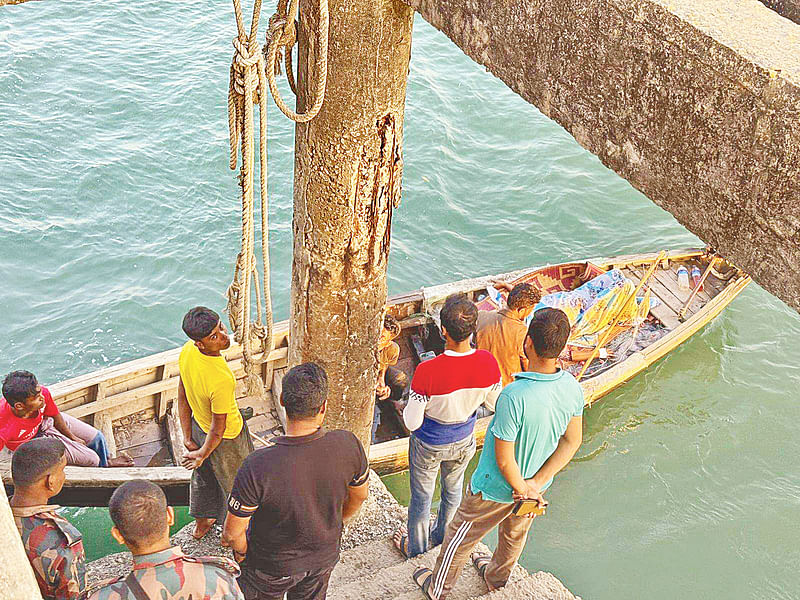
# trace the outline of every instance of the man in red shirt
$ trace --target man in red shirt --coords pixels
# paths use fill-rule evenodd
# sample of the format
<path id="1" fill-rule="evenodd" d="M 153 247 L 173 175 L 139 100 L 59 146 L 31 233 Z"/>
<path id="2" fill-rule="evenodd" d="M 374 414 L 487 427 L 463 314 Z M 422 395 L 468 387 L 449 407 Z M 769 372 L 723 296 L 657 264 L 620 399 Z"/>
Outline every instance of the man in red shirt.
<path id="1" fill-rule="evenodd" d="M 133 466 L 133 461 L 127 456 L 109 458 L 107 443 L 102 433 L 93 427 L 71 416 L 60 412 L 47 388 L 40 385 L 32 373 L 20 370 L 8 374 L 3 382 L 0 403 L 0 450 L 6 447 L 13 452 L 21 445 L 36 437 L 47 437 L 59 439 L 66 447 L 67 465 L 84 466 Z"/>
<path id="2" fill-rule="evenodd" d="M 478 410 L 482 405 L 492 411 L 501 388 L 501 374 L 496 358 L 485 350 L 471 349 L 470 340 L 476 330 L 478 311 L 475 305 L 463 294 L 448 297 L 441 311 L 441 330 L 446 342 L 444 353 L 418 365 L 412 380 L 409 400 L 403 412 L 404 423 L 412 433 L 409 439 L 409 457 L 410 499 L 408 511 L 408 528 L 397 531 L 393 541 L 402 554 L 410 558 L 442 543 L 446 527 L 458 508 L 462 495 L 464 474 L 476 448 L 474 430 Z M 441 473 L 441 499 L 436 521 L 430 525 L 430 511 L 437 477 Z"/>

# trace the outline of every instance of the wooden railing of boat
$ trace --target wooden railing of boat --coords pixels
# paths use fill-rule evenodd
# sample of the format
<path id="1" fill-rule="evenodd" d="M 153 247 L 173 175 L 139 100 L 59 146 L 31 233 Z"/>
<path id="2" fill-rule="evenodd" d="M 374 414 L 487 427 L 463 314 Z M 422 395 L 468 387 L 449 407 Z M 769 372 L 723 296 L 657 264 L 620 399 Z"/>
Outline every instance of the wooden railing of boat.
<path id="1" fill-rule="evenodd" d="M 105 434 L 114 453 L 116 446 L 112 423 L 143 411 L 157 422 L 170 417 L 170 407 L 177 396 L 179 347 L 140 359 L 113 366 L 49 386 L 54 398 L 62 410 L 74 416 L 91 422 Z M 667 308 L 653 312 L 670 330 L 660 340 L 599 375 L 582 380 L 587 406 L 636 375 L 682 343 L 715 317 L 744 289 L 751 279 L 738 269 L 735 277 L 726 282 L 725 287 L 681 324 Z M 104 469 L 73 467 L 67 468 L 67 486 L 90 488 L 112 488 L 132 478 L 145 478 L 164 486 L 187 486 L 191 472 L 181 467 L 167 466 Z M 370 452 L 370 464 L 380 475 L 407 469 L 407 437 L 372 445 Z M 424 297 L 421 290 L 389 298 L 390 310 L 406 328 L 423 324 L 428 320 L 420 314 Z M 274 348 L 263 371 L 281 374 L 287 368 L 289 324 L 285 321 L 275 325 Z M 658 253 L 645 253 L 588 260 L 603 269 L 614 267 L 628 269 L 628 275 L 635 279 L 636 267 L 653 263 Z M 436 290 L 474 292 L 483 290 L 491 278 L 511 279 L 542 267 L 466 280 L 426 289 L 429 295 L 436 296 Z M 245 386 L 240 347 L 232 346 L 225 354 L 237 379 L 237 397 L 243 398 Z M 704 250 L 694 248 L 668 252 L 664 261 L 686 260 L 704 256 Z M 491 418 L 479 419 L 476 428 L 476 438 L 481 445 Z M 266 382 L 268 410 L 274 410 L 275 403 L 272 397 L 272 382 Z M 7 463 L 0 465 L 5 483 L 10 483 L 10 474 Z M 173 434 L 174 422 L 168 432 Z"/>

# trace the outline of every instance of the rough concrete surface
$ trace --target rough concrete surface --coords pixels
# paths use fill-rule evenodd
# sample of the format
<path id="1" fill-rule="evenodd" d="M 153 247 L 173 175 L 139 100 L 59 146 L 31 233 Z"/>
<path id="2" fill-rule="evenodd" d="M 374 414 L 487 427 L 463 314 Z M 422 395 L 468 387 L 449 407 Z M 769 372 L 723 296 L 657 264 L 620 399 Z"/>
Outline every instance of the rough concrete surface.
<path id="1" fill-rule="evenodd" d="M 800 0 L 760 0 L 764 5 L 781 15 L 797 23 L 800 23 Z"/>
<path id="2" fill-rule="evenodd" d="M 576 140 L 710 245 L 750 273 L 758 283 L 796 309 L 800 309 L 800 39 L 800 27 L 755 0 L 506 0 L 498 3 L 479 0 L 405 0 L 428 21 L 446 34 L 468 55 L 570 132 Z M 508 114 L 508 120 L 524 118 L 521 114 Z"/>
<path id="3" fill-rule="evenodd" d="M 420 566 L 432 567 L 439 552 L 437 547 L 426 554 L 407 561 L 395 550 L 391 537 L 398 527 L 407 521 L 407 512 L 390 494 L 378 476 L 373 471 L 370 476 L 370 496 L 355 520 L 346 527 L 343 537 L 341 558 L 331 577 L 329 595 L 330 600 L 421 600 L 422 596 L 410 576 Z M 472 566 L 467 565 L 451 595 L 451 600 L 465 600 L 482 597 L 498 600 L 508 599 L 551 600 L 578 600 L 551 573 L 539 572 L 530 575 L 517 565 L 507 587 L 489 594 L 484 583 Z M 191 535 L 194 524 L 190 523 L 172 537 L 172 543 L 181 546 L 185 553 L 195 556 L 232 556 L 228 550 L 220 546 L 220 528 L 216 527 L 201 541 L 194 540 Z M 108 579 L 128 575 L 132 559 L 130 553 L 124 552 L 102 558 L 87 564 L 87 575 L 90 587 L 95 588 Z M 479 545 L 478 550 L 489 551 L 485 546 Z"/>
<path id="4" fill-rule="evenodd" d="M 406 513 L 389 492 L 378 476 L 372 471 L 370 477 L 370 494 L 356 519 L 345 528 L 342 541 L 342 549 L 347 550 L 374 540 L 391 536 L 406 519 Z M 221 527 L 216 526 L 201 540 L 195 540 L 191 535 L 194 525 L 193 521 L 173 535 L 171 540 L 174 545 L 180 545 L 186 554 L 196 556 L 224 556 L 232 559 L 232 553 L 220 545 Z M 131 569 L 132 559 L 130 552 L 122 552 L 104 557 L 89 563 L 87 567 L 87 575 L 90 586 L 111 578 L 126 575 Z"/>

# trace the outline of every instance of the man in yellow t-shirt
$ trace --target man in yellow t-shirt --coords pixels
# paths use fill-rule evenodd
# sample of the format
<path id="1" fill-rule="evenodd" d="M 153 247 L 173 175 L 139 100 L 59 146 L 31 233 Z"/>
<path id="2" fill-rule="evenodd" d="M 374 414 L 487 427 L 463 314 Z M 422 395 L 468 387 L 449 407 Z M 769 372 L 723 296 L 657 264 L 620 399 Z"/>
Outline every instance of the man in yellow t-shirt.
<path id="1" fill-rule="evenodd" d="M 182 458 L 182 465 L 193 470 L 190 486 L 190 514 L 197 519 L 193 536 L 197 539 L 201 539 L 218 519 L 222 525 L 227 509 L 227 499 L 231 491 L 236 474 L 243 461 L 254 450 L 249 432 L 237 405 L 235 391 L 236 379 L 221 352 L 229 347 L 231 342 L 225 327 L 217 313 L 205 307 L 195 307 L 184 316 L 182 329 L 190 339 L 183 347 L 179 359 L 178 412 L 187 453 Z"/>

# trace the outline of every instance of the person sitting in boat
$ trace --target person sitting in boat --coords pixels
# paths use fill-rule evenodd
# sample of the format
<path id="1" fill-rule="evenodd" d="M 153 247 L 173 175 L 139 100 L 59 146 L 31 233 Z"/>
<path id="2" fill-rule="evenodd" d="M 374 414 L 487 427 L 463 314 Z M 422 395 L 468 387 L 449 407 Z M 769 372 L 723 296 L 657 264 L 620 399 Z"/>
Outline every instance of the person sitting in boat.
<path id="1" fill-rule="evenodd" d="M 505 307 L 494 311 L 480 311 L 478 316 L 476 342 L 478 348 L 490 352 L 497 360 L 501 372 L 503 387 L 514 380 L 514 374 L 527 370 L 527 359 L 524 354 L 523 345 L 527 332 L 526 318 L 533 312 L 534 308 L 540 301 L 542 296 L 540 290 L 528 283 L 520 283 L 514 286 L 506 284 L 509 292 Z"/>
<path id="2" fill-rule="evenodd" d="M 487 351 L 471 349 L 470 339 L 475 332 L 479 310 L 463 293 L 447 297 L 441 312 L 441 330 L 446 342 L 444 353 L 419 365 L 414 373 L 408 402 L 403 413 L 404 423 L 412 433 L 409 439 L 409 456 L 410 498 L 407 529 L 397 530 L 393 541 L 403 556 L 412 557 L 421 554 L 442 542 L 447 525 L 455 513 L 462 497 L 464 473 L 476 449 L 474 430 L 477 409 L 483 405 L 493 411 L 502 383 L 502 377 L 495 357 Z M 441 469 L 441 499 L 436 521 L 431 526 L 430 511 L 437 477 Z"/>
<path id="3" fill-rule="evenodd" d="M 133 555 L 133 570 L 128 576 L 114 579 L 90 596 L 90 600 L 137 600 L 149 598 L 163 600 L 196 599 L 245 600 L 236 579 L 239 569 L 237 564 L 225 557 L 192 557 L 184 555 L 180 547 L 170 544 L 170 526 L 174 524 L 174 510 L 168 506 L 164 492 L 154 483 L 140 479 L 128 481 L 115 490 L 109 502 L 109 513 L 114 525 L 110 533 L 118 543 L 126 545 Z"/>
<path id="4" fill-rule="evenodd" d="M 75 600 L 85 598 L 86 584 L 86 562 L 81 532 L 58 513 L 59 506 L 48 502 L 61 491 L 65 478 L 66 453 L 64 444 L 60 440 L 52 438 L 39 438 L 26 443 L 14 454 L 11 465 L 14 494 L 9 502 L 16 526 L 20 533 L 25 551 L 29 560 L 44 600 Z"/>
<path id="5" fill-rule="evenodd" d="M 3 401 L 0 407 L 0 451 L 5 447 L 14 452 L 22 445 L 37 437 L 54 438 L 60 440 L 65 447 L 67 464 L 75 466 L 96 467 L 109 467 L 132 466 L 134 461 L 128 456 L 110 457 L 107 442 L 102 432 L 78 419 L 60 411 L 47 388 L 39 384 L 34 374 L 28 371 L 18 370 L 8 374 L 3 381 L 2 390 Z"/>
<path id="6" fill-rule="evenodd" d="M 376 434 L 380 421 L 381 403 L 388 401 L 392 402 L 396 410 L 401 411 L 403 407 L 401 400 L 408 383 L 408 376 L 400 369 L 395 367 L 398 361 L 400 353 L 400 347 L 394 340 L 400 335 L 401 331 L 400 323 L 392 316 L 386 313 L 383 320 L 383 326 L 378 344 L 378 361 L 379 371 L 376 386 L 376 397 L 372 430 L 372 443 L 376 443 Z"/>
<path id="7" fill-rule="evenodd" d="M 178 411 L 186 452 L 181 461 L 183 466 L 193 470 L 190 486 L 190 513 L 196 520 L 194 538 L 201 539 L 218 519 L 221 525 L 227 513 L 226 504 L 237 472 L 244 460 L 254 449 L 248 428 L 239 410 L 235 395 L 236 379 L 221 352 L 230 347 L 231 341 L 224 324 L 215 311 L 202 306 L 193 308 L 184 316 L 182 329 L 190 339 L 182 348 L 179 359 Z"/>

